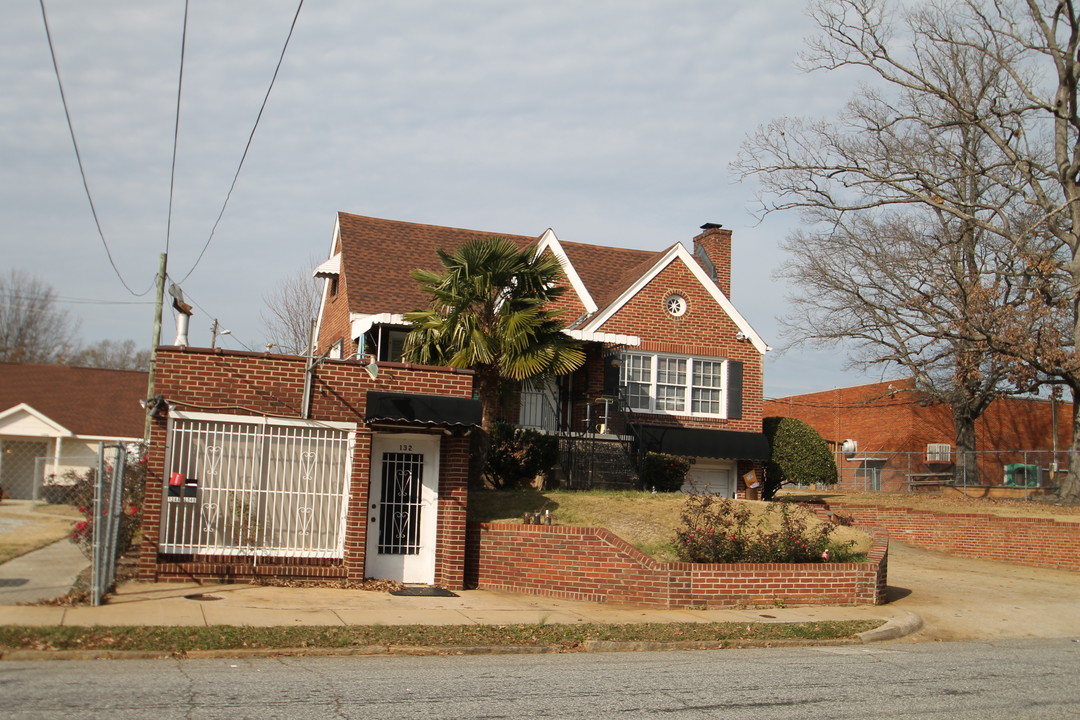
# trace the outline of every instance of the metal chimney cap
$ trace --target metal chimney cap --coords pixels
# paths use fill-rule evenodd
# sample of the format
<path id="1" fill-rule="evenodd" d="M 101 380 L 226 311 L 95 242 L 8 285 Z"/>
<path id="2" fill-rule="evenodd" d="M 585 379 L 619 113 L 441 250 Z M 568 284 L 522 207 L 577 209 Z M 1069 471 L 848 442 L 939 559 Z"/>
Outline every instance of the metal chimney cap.
<path id="1" fill-rule="evenodd" d="M 700 229 L 705 230 L 718 229 L 722 228 L 722 224 L 714 223 L 706 223 L 699 227 Z"/>

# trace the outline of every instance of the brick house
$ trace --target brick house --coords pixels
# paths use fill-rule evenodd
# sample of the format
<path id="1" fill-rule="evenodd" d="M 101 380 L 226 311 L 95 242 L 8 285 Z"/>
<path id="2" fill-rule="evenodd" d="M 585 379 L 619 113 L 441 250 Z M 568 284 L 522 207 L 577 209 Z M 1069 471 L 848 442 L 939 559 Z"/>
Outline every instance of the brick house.
<path id="1" fill-rule="evenodd" d="M 329 257 L 314 273 L 325 280 L 317 331 L 316 361 L 294 356 L 178 347 L 159 347 L 155 389 L 167 401 L 152 421 L 143 537 L 158 539 L 142 545 L 139 575 L 146 580 L 208 578 L 243 581 L 262 575 L 298 578 L 353 580 L 375 577 L 461 588 L 464 582 L 469 434 L 481 419 L 471 371 L 417 366 L 401 362 L 405 312 L 424 307 L 426 297 L 409 275 L 417 267 L 439 268 L 436 252 L 491 233 L 375 219 L 340 213 Z M 730 232 L 710 224 L 695 240 L 693 255 L 681 243 L 657 252 L 560 242 L 550 230 L 537 237 L 510 236 L 519 245 L 553 253 L 562 263 L 570 289 L 560 300 L 571 322 L 566 332 L 587 344 L 587 362 L 578 372 L 540 388 L 525 388 L 507 409 L 512 421 L 566 438 L 569 460 L 587 458 L 591 467 L 610 466 L 609 457 L 628 459 L 628 451 L 657 450 L 692 457 L 694 486 L 732 496 L 745 490 L 741 475 L 759 467 L 769 448 L 761 432 L 763 342 L 730 303 Z M 594 474 L 571 468 L 567 482 L 583 476 L 591 484 Z"/>
<path id="2" fill-rule="evenodd" d="M 13 499 L 50 499 L 43 494 L 50 482 L 64 483 L 63 477 L 68 471 L 80 473 L 97 466 L 99 442 L 137 442 L 142 440 L 144 416 L 138 402 L 146 397 L 147 372 L 34 364 L 0 363 L 0 487 Z"/>
<path id="3" fill-rule="evenodd" d="M 325 281 L 317 331 L 317 351 L 378 365 L 399 361 L 407 328 L 401 315 L 427 306 L 429 298 L 409 275 L 415 268 L 441 270 L 436 250 L 452 250 L 468 240 L 498 235 L 556 257 L 562 265 L 568 290 L 557 302 L 568 323 L 565 332 L 585 343 L 587 360 L 579 370 L 538 387 L 526 387 L 506 406 L 506 421 L 560 435 L 562 484 L 572 487 L 607 487 L 636 482 L 636 461 L 645 450 L 688 456 L 693 464 L 689 480 L 695 488 L 732 497 L 746 492 L 743 477 L 768 457 L 768 445 L 761 432 L 763 359 L 768 348 L 731 303 L 731 232 L 711 223 L 704 225 L 688 250 L 681 242 L 656 252 L 561 241 L 551 229 L 535 237 L 425 225 L 339 213 L 328 258 L 314 273 Z"/>
<path id="4" fill-rule="evenodd" d="M 949 405 L 929 402 L 908 378 L 765 400 L 764 415 L 798 418 L 815 428 L 835 451 L 840 479 L 838 490 L 859 490 L 904 491 L 931 488 L 951 481 L 957 463 L 965 460 L 957 455 L 952 414 Z M 1055 457 L 1053 405 L 1049 400 L 1006 397 L 995 400 L 976 422 L 977 463 L 980 485 L 1024 487 L 1053 485 L 1054 469 L 1067 467 L 1072 411 L 1071 403 L 1057 403 L 1057 453 Z"/>

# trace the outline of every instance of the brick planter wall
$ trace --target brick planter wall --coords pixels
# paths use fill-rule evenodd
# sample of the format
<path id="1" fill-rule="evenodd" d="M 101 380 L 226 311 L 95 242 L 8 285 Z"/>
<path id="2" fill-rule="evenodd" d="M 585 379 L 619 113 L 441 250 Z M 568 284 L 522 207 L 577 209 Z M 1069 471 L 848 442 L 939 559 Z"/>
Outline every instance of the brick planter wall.
<path id="1" fill-rule="evenodd" d="M 859 605 L 884 603 L 886 583 L 888 539 L 883 531 L 871 530 L 873 541 L 867 562 L 814 564 L 721 564 L 665 563 L 652 559 L 604 528 L 485 523 L 469 525 L 467 586 L 593 602 L 632 604 L 669 608 L 696 606 L 719 607 L 772 605 L 779 602 L 789 605 Z"/>
<path id="2" fill-rule="evenodd" d="M 969 557 L 1036 566 L 1080 571 L 1080 522 L 1062 522 L 1044 518 L 1005 517 L 983 514 L 957 514 L 893 507 L 848 505 L 836 503 L 830 508 L 836 513 L 850 518 L 857 524 L 885 528 L 891 538 L 925 549 Z"/>

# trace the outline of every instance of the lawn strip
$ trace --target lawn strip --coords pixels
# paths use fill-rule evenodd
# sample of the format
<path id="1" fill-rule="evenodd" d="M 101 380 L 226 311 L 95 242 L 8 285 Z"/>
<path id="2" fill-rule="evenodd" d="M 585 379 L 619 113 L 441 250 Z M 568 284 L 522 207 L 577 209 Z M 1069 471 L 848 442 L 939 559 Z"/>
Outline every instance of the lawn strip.
<path id="1" fill-rule="evenodd" d="M 310 648 L 345 648 L 365 646 L 545 646 L 577 647 L 587 640 L 636 642 L 819 640 L 847 639 L 880 625 L 880 621 L 824 621 L 808 623 L 671 623 L 549 625 L 541 624 L 437 626 L 406 625 L 400 626 L 255 627 L 223 626 L 164 627 L 160 626 L 128 627 L 48 627 L 0 626 L 0 650 L 122 650 L 178 652 L 201 650 Z"/>

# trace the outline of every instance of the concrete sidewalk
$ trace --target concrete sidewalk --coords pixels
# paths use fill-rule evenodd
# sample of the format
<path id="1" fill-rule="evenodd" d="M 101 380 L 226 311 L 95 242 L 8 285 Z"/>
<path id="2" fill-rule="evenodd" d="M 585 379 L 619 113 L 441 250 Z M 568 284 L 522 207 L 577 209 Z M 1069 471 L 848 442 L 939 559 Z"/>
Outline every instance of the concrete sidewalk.
<path id="1" fill-rule="evenodd" d="M 221 585 L 200 585 L 193 583 L 132 583 L 123 584 L 103 607 L 0 606 L 0 623 L 7 625 L 48 625 L 81 626 L 108 625 L 132 626 L 151 625 L 177 626 L 392 625 L 546 624 L 676 622 L 807 622 L 829 620 L 877 619 L 910 625 L 913 621 L 909 613 L 882 606 L 701 610 L 681 609 L 671 610 L 590 603 L 480 590 L 457 591 L 457 597 L 394 596 L 384 592 L 323 588 L 292 588 L 237 584 Z"/>
<path id="2" fill-rule="evenodd" d="M 0 565 L 0 605 L 11 605 L 44 601 L 63 596 L 69 592 L 79 574 L 89 567 L 89 561 L 76 544 L 65 538 Z"/>

